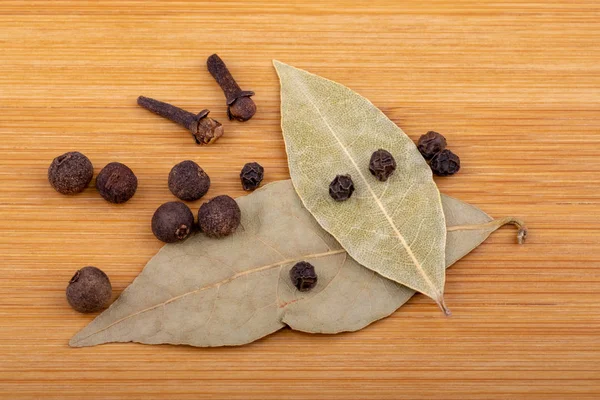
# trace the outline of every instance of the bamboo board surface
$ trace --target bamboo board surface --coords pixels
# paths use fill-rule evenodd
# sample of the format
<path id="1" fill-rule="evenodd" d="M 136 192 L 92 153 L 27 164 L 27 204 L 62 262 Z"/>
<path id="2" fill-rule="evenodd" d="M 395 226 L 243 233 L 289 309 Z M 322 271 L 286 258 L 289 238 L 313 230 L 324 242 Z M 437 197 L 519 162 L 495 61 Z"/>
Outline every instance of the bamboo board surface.
<path id="1" fill-rule="evenodd" d="M 286 5 L 280 2 L 97 1 L 93 2 L 1 1 L 0 6 L 0 111 L 0 397 L 8 399 L 48 398 L 265 399 L 414 399 L 600 399 L 600 46 L 600 7 L 597 1 L 460 2 L 439 0 L 418 3 L 386 1 L 306 1 Z M 68 348 L 68 339 L 94 318 L 69 309 L 63 291 L 75 269 L 94 264 L 110 274 L 116 298 L 161 246 L 148 227 L 156 206 L 173 198 L 166 185 L 169 169 L 180 160 L 195 159 L 213 179 L 208 198 L 219 194 L 242 195 L 238 175 L 244 162 L 256 160 L 266 168 L 266 183 L 289 178 L 279 121 L 279 84 L 270 60 L 277 59 L 345 84 L 370 99 L 414 139 L 429 130 L 441 131 L 462 161 L 463 168 L 455 177 L 436 179 L 442 192 L 477 205 L 494 217 L 513 215 L 524 219 L 531 230 L 527 245 L 517 246 L 513 228 L 503 228 L 447 272 L 446 301 L 455 314 L 446 319 L 426 297 L 418 295 L 393 315 L 358 332 L 330 336 L 305 334 L 284 330 L 245 347 L 204 349 L 186 347 L 115 344 L 79 349 Z M 109 161 L 129 164 L 139 178 L 139 190 L 131 201 L 118 207 L 103 201 L 92 186 L 79 196 L 65 197 L 51 190 L 45 174 L 53 157 L 70 150 L 80 150 L 93 161 L 96 173 Z M 196 111 L 206 108 L 225 125 L 226 135 L 212 147 L 197 147 L 184 130 L 135 106 L 137 96 L 144 94 Z M 223 57 L 244 89 L 254 90 L 259 113 L 246 124 L 227 122 L 223 96 L 204 66 L 206 58 L 215 51 Z"/>

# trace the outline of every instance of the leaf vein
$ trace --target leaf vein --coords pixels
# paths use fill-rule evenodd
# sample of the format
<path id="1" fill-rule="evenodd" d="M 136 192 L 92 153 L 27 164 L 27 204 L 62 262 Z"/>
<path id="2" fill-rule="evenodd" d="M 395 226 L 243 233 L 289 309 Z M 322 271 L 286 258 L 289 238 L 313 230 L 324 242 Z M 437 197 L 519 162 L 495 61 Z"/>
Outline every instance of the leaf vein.
<path id="1" fill-rule="evenodd" d="M 417 259 L 415 255 L 396 225 L 391 216 L 381 201 L 376 194 L 354 159 L 343 144 L 340 139 L 323 114 L 320 109 L 312 100 L 306 92 L 304 81 L 300 83 L 299 87 L 309 103 L 314 107 L 321 119 L 325 124 L 340 147 L 350 161 L 372 196 L 376 204 L 386 219 L 404 248 L 419 273 L 433 290 L 433 293 L 437 293 L 438 290 L 429 277 Z"/>
<path id="2" fill-rule="evenodd" d="M 255 273 L 264 271 L 291 263 L 298 262 L 304 260 L 324 257 L 347 252 L 343 249 L 308 255 L 291 259 L 288 259 L 264 266 L 236 273 L 227 278 L 209 285 L 204 286 L 171 298 L 167 300 L 125 316 L 117 320 L 103 328 L 97 330 L 78 340 L 74 343 L 78 343 L 106 330 L 118 324 L 136 316 L 174 302 L 191 295 L 213 288 L 217 288 L 234 280 L 240 277 Z"/>

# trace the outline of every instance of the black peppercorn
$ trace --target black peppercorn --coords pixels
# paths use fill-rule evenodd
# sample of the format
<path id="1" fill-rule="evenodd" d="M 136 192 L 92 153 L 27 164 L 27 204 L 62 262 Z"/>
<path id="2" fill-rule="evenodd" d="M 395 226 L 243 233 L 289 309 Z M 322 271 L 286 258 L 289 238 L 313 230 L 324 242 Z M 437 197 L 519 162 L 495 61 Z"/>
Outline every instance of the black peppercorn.
<path id="1" fill-rule="evenodd" d="M 387 180 L 394 172 L 396 168 L 396 162 L 394 158 L 387 150 L 379 149 L 372 154 L 369 165 L 369 170 L 378 180 L 383 182 Z"/>
<path id="2" fill-rule="evenodd" d="M 430 131 L 420 137 L 418 141 L 417 147 L 419 151 L 426 160 L 430 160 L 432 158 L 438 153 L 446 148 L 446 140 L 444 136 L 437 132 L 433 131 Z"/>
<path id="3" fill-rule="evenodd" d="M 235 200 L 228 196 L 222 195 L 214 198 L 201 206 L 198 215 L 198 224 L 200 228 L 208 237 L 219 238 L 233 234 L 240 223 L 241 219 L 241 211 Z"/>
<path id="4" fill-rule="evenodd" d="M 123 203 L 127 201 L 135 194 L 137 187 L 137 178 L 131 169 L 125 165 L 117 162 L 112 162 L 105 166 L 100 172 L 97 177 L 96 184 L 96 188 L 104 199 L 112 203 Z"/>
<path id="5" fill-rule="evenodd" d="M 87 266 L 77 271 L 70 281 L 66 291 L 66 295 L 68 302 L 74 310 L 84 313 L 88 313 L 97 311 L 105 307 L 111 299 L 112 293 L 112 289 L 110 281 L 108 277 L 104 272 L 97 268 L 92 266 Z"/>
<path id="6" fill-rule="evenodd" d="M 449 150 L 445 149 L 434 156 L 430 162 L 430 166 L 434 174 L 440 176 L 447 176 L 452 175 L 458 172 L 460 168 L 460 160 L 458 156 Z"/>
<path id="7" fill-rule="evenodd" d="M 65 194 L 74 194 L 83 191 L 89 184 L 93 176 L 93 167 L 91 162 L 86 156 L 79 152 L 68 152 L 55 158 L 52 162 L 48 169 L 48 179 L 53 188 L 60 193 Z"/>
<path id="8" fill-rule="evenodd" d="M 186 201 L 194 201 L 199 199 L 205 195 L 209 189 L 210 185 L 210 178 L 198 164 L 190 160 L 186 160 L 175 165 L 170 172 L 168 179 L 168 185 L 171 192 L 180 199 Z"/>
<path id="9" fill-rule="evenodd" d="M 334 178 L 329 187 L 329 193 L 332 198 L 337 201 L 344 201 L 350 198 L 355 189 L 350 174 L 344 175 L 338 175 Z"/>
<path id="10" fill-rule="evenodd" d="M 303 292 L 308 291 L 315 287 L 317 283 L 317 275 L 314 266 L 307 262 L 303 261 L 299 262 L 292 267 L 290 271 L 290 277 L 294 285 L 299 291 Z"/>
<path id="11" fill-rule="evenodd" d="M 166 243 L 172 243 L 186 239 L 190 234 L 194 224 L 194 215 L 187 205 L 181 202 L 174 201 L 162 204 L 155 212 L 152 219 L 152 230 L 156 238 Z"/>
<path id="12" fill-rule="evenodd" d="M 245 164 L 242 170 L 241 169 L 240 177 L 243 189 L 247 191 L 255 190 L 260 184 L 263 179 L 264 175 L 264 168 L 259 164 L 255 162 Z"/>

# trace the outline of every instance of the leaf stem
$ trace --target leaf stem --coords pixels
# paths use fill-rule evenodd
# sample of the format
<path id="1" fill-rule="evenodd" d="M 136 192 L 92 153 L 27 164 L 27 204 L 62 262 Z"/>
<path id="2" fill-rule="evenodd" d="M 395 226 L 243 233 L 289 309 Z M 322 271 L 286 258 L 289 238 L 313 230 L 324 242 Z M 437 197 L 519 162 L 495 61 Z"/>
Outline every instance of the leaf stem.
<path id="1" fill-rule="evenodd" d="M 465 225 L 459 225 L 450 227 L 446 227 L 448 232 L 454 231 L 465 230 L 477 230 L 487 228 L 492 228 L 492 232 L 496 230 L 505 225 L 510 224 L 515 225 L 518 229 L 517 235 L 517 239 L 519 244 L 524 244 L 527 236 L 528 230 L 524 222 L 516 217 L 505 217 L 500 219 L 496 219 L 486 223 L 481 224 Z"/>
<path id="2" fill-rule="evenodd" d="M 446 306 L 445 301 L 443 295 L 441 295 L 437 300 L 436 298 L 436 302 L 446 317 L 448 317 L 452 315 L 452 313 L 450 309 Z"/>
<path id="3" fill-rule="evenodd" d="M 523 221 L 514 217 L 506 217 L 499 220 L 499 227 L 509 224 L 515 225 L 518 229 L 517 235 L 517 239 L 519 244 L 524 244 L 527 238 L 528 230 Z"/>

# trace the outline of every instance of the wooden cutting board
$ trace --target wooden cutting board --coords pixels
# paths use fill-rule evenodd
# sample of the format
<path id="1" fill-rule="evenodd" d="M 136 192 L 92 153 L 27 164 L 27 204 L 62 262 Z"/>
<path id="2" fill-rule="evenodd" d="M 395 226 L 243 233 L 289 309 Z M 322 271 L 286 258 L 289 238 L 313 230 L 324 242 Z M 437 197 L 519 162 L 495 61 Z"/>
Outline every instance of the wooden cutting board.
<path id="1" fill-rule="evenodd" d="M 49 399 L 216 399 L 402 399 L 600 399 L 600 7 L 598 1 L 407 2 L 385 1 L 305 1 L 287 5 L 280 2 L 101 1 L 93 2 L 4 0 L 0 4 L 0 136 L 0 397 L 8 399 L 44 398 Z M 414 139 L 429 130 L 440 131 L 462 161 L 462 170 L 454 177 L 436 179 L 441 191 L 477 205 L 495 217 L 513 215 L 524 219 L 530 227 L 529 243 L 518 247 L 513 228 L 504 228 L 449 270 L 445 298 L 455 315 L 446 319 L 426 297 L 418 295 L 390 317 L 359 332 L 329 336 L 305 334 L 284 330 L 245 347 L 204 349 L 186 347 L 115 344 L 71 350 L 67 340 L 95 317 L 74 312 L 66 303 L 64 290 L 73 272 L 81 266 L 95 265 L 109 273 L 117 297 L 162 245 L 151 234 L 150 219 L 158 204 L 174 199 L 167 187 L 167 174 L 174 164 L 185 159 L 195 159 L 213 179 L 209 195 L 243 195 L 238 176 L 242 164 L 256 160 L 266 168 L 266 182 L 289 178 L 279 121 L 279 84 L 270 60 L 277 59 L 347 85 L 371 100 Z M 96 173 L 109 161 L 129 164 L 139 178 L 139 190 L 130 202 L 117 206 L 106 203 L 92 187 L 73 197 L 60 196 L 47 183 L 46 170 L 53 157 L 70 150 L 82 151 L 93 161 Z M 214 146 L 198 147 L 184 130 L 135 106 L 137 95 L 156 97 L 196 112 L 207 107 L 225 125 L 226 135 Z M 247 123 L 227 122 L 224 96 L 206 70 L 205 59 L 214 52 L 221 54 L 244 89 L 256 91 L 257 115 Z"/>

